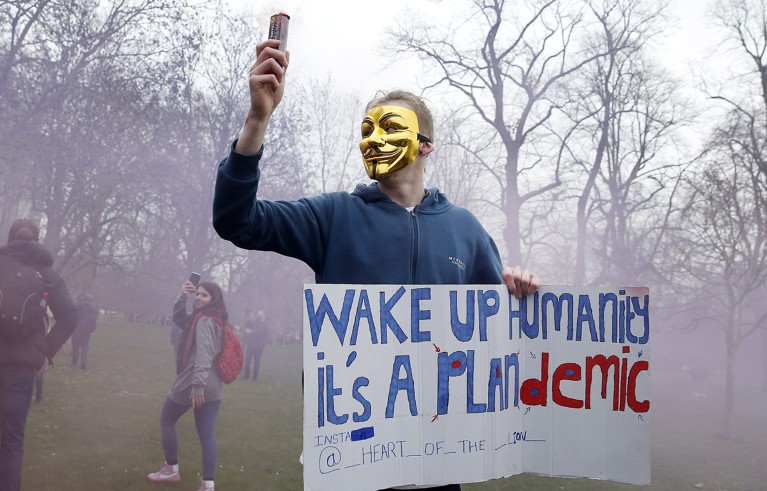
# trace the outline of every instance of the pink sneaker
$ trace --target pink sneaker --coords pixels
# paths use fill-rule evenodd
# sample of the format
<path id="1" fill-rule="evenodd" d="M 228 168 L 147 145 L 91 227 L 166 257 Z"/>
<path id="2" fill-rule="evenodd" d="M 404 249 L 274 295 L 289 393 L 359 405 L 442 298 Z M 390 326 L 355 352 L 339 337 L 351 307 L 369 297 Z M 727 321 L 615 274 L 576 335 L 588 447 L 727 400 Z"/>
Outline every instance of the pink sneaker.
<path id="1" fill-rule="evenodd" d="M 164 463 L 159 471 L 151 473 L 147 475 L 148 480 L 152 482 L 163 483 L 175 484 L 180 482 L 180 474 L 178 470 L 173 471 L 173 466 L 166 463 Z"/>
<path id="2" fill-rule="evenodd" d="M 211 484 L 206 484 L 206 482 L 201 480 L 200 486 L 197 491 L 214 491 L 214 488 L 213 481 L 210 481 Z"/>

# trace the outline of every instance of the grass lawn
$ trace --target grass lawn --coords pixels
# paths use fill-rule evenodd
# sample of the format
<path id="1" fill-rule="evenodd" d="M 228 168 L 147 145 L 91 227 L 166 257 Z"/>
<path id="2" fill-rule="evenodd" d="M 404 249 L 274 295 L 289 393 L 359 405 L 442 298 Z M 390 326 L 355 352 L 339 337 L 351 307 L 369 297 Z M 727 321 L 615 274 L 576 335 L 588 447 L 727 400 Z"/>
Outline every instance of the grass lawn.
<path id="1" fill-rule="evenodd" d="M 66 345 L 45 377 L 45 404 L 32 407 L 27 428 L 23 482 L 23 490 L 91 491 L 164 489 L 146 481 L 146 474 L 157 469 L 164 459 L 159 438 L 159 414 L 166 392 L 174 376 L 174 362 L 168 328 L 104 320 L 92 338 L 89 369 L 69 368 L 69 349 Z M 660 491 L 693 490 L 752 491 L 767 490 L 767 425 L 763 424 L 767 409 L 767 395 L 754 387 L 738 386 L 737 394 L 735 441 L 718 439 L 723 411 L 722 386 L 715 381 L 709 388 L 708 397 L 692 397 L 693 387 L 684 375 L 654 373 L 652 404 L 652 486 L 634 486 L 582 479 L 559 479 L 528 475 L 463 486 L 466 491 L 497 490 L 645 490 Z M 268 346 L 262 359 L 260 382 L 238 381 L 226 387 L 218 421 L 219 465 L 216 484 L 218 490 L 302 490 L 302 470 L 298 460 L 301 449 L 301 351 L 299 346 Z M 200 461 L 200 453 L 191 412 L 178 423 L 183 481 L 177 489 L 196 490 Z"/>

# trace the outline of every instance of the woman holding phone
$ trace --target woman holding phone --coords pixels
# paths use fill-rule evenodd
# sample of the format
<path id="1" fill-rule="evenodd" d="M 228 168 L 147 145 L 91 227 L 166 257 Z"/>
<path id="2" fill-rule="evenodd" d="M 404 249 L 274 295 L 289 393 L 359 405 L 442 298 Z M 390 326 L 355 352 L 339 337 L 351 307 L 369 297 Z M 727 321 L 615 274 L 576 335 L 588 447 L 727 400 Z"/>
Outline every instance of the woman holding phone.
<path id="1" fill-rule="evenodd" d="M 176 376 L 167 395 L 160 417 L 161 437 L 165 458 L 165 462 L 159 471 L 148 474 L 149 481 L 163 483 L 176 483 L 180 481 L 178 461 L 178 441 L 175 425 L 182 415 L 192 408 L 194 412 L 195 423 L 202 450 L 202 480 L 198 491 L 213 490 L 217 460 L 217 444 L 215 434 L 216 419 L 222 398 L 223 384 L 213 364 L 214 357 L 220 352 L 224 326 L 228 324 L 228 315 L 220 286 L 213 282 L 204 281 L 195 286 L 193 277 L 182 285 L 181 292 L 174 305 L 173 322 L 183 329 L 178 349 Z M 189 294 L 194 294 L 193 312 L 189 315 L 186 305 Z"/>

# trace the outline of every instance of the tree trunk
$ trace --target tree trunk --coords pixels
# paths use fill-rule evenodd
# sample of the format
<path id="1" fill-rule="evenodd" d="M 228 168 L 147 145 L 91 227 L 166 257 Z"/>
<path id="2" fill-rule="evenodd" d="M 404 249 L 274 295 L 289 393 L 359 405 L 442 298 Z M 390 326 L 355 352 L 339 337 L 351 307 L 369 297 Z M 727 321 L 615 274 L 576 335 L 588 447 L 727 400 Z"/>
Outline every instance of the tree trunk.
<path id="1" fill-rule="evenodd" d="M 515 197 L 507 187 L 506 224 L 504 232 L 504 237 L 507 249 L 507 265 L 510 266 L 522 265 L 522 258 L 520 234 L 520 222 L 519 220 L 520 206 L 518 193 Z"/>
<path id="2" fill-rule="evenodd" d="M 736 349 L 729 333 L 728 332 L 727 337 L 725 372 L 725 396 L 724 419 L 724 437 L 727 439 L 732 439 L 733 435 L 732 425 L 734 409 L 734 399 L 735 395 L 734 386 L 734 362 Z"/>
<path id="3" fill-rule="evenodd" d="M 505 213 L 506 223 L 504 231 L 504 238 L 507 250 L 508 266 L 522 265 L 522 260 L 520 222 L 521 201 L 518 186 L 518 173 L 517 173 L 519 158 L 520 144 L 516 141 L 511 141 L 507 146 L 507 158 L 505 178 L 506 183 L 505 192 Z"/>

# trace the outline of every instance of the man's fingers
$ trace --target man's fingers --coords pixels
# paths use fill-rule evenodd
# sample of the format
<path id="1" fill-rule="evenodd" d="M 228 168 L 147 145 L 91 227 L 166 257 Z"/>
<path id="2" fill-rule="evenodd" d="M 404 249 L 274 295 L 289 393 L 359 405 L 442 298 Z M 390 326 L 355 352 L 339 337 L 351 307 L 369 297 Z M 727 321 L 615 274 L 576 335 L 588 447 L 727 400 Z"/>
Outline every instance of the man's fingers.
<path id="1" fill-rule="evenodd" d="M 257 57 L 254 66 L 261 64 L 270 59 L 275 60 L 279 67 L 285 68 L 288 66 L 289 58 L 289 54 L 279 51 L 276 47 L 280 43 L 268 43 L 268 41 L 276 41 L 274 40 L 268 40 L 263 43 L 259 44 L 257 50 Z"/>
<path id="2" fill-rule="evenodd" d="M 267 87 L 272 93 L 276 93 L 284 82 L 288 59 L 283 53 L 275 50 L 264 50 L 259 56 L 257 61 L 251 68 L 249 75 L 249 84 L 252 91 Z"/>
<path id="3" fill-rule="evenodd" d="M 509 292 L 516 297 L 519 298 L 519 286 L 515 279 L 515 273 L 512 267 L 505 267 L 502 273 L 503 282 L 505 283 L 507 287 Z"/>
<path id="4" fill-rule="evenodd" d="M 269 75 L 273 75 L 281 81 L 284 77 L 285 70 L 282 65 L 279 64 L 279 61 L 273 58 L 267 58 L 254 65 L 249 73 L 250 76 Z"/>
<path id="5" fill-rule="evenodd" d="M 275 39 L 267 39 L 257 44 L 256 49 L 257 58 L 266 50 L 270 49 L 279 52 L 280 41 Z"/>
<path id="6" fill-rule="evenodd" d="M 280 86 L 280 82 L 276 76 L 270 74 L 268 75 L 251 75 L 249 78 L 249 83 L 252 90 L 257 90 L 263 87 L 268 87 L 272 92 L 276 92 Z"/>
<path id="7" fill-rule="evenodd" d="M 540 280 L 538 276 L 534 274 L 531 274 L 530 281 L 528 288 L 529 288 L 530 292 L 534 292 L 538 290 L 540 286 Z"/>
<path id="8" fill-rule="evenodd" d="M 525 295 L 532 292 L 529 289 L 531 273 L 525 269 L 520 272 L 520 289 L 523 295 Z"/>
<path id="9" fill-rule="evenodd" d="M 289 55 L 276 49 L 279 45 L 279 41 L 275 40 L 267 40 L 257 45 L 257 56 L 256 60 L 249 70 L 249 81 L 251 88 L 256 88 L 267 86 L 273 91 L 277 91 L 284 79 L 285 71 L 288 65 Z"/>
<path id="10" fill-rule="evenodd" d="M 527 270 L 525 270 L 518 266 L 512 268 L 507 266 L 503 271 L 502 277 L 510 293 L 517 298 L 521 298 L 521 296 L 533 293 L 539 288 L 540 284 L 539 278 Z"/>

